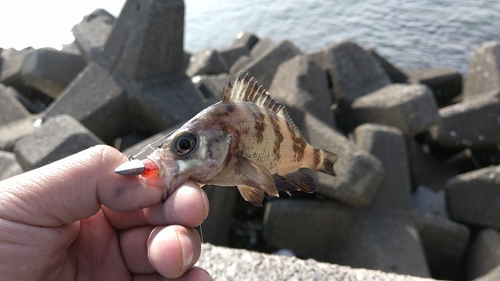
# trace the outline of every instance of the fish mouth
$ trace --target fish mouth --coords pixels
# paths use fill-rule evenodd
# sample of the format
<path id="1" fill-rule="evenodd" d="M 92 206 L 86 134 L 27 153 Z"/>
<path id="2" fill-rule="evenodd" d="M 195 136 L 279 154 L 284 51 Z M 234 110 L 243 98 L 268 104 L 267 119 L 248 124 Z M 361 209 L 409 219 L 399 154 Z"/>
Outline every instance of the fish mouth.
<path id="1" fill-rule="evenodd" d="M 146 157 L 159 167 L 159 172 L 158 176 L 164 181 L 163 202 L 183 183 L 188 180 L 189 176 L 184 174 L 180 173 L 180 169 L 179 165 L 177 161 L 171 158 L 160 150 L 158 150 Z"/>

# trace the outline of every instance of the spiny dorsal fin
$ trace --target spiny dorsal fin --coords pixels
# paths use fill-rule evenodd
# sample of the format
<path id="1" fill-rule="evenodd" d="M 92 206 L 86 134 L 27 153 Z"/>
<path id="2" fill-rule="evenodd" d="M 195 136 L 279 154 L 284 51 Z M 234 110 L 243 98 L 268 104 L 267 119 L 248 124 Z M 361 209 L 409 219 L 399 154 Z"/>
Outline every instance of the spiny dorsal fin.
<path id="1" fill-rule="evenodd" d="M 227 85 L 224 87 L 222 101 L 239 101 L 250 102 L 274 112 L 278 115 L 281 116 L 300 134 L 300 132 L 290 117 L 285 107 L 269 96 L 265 89 L 255 81 L 253 76 L 249 81 L 247 72 L 243 77 L 241 71 L 232 85 L 231 81 L 231 77 L 229 77 Z"/>

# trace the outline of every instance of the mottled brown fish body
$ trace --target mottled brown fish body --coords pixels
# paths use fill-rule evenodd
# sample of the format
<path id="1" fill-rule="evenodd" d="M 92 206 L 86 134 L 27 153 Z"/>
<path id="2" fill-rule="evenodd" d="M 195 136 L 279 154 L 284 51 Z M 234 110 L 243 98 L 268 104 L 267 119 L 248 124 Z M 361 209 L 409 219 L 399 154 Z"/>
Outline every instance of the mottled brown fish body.
<path id="1" fill-rule="evenodd" d="M 250 102 L 229 102 L 223 103 L 221 102 L 214 105 L 201 116 L 193 119 L 190 128 L 202 127 L 217 130 L 222 130 L 233 136 L 232 141 L 235 145 L 231 148 L 230 155 L 238 153 L 242 156 L 256 161 L 266 167 L 271 174 L 278 174 L 283 175 L 294 171 L 302 167 L 315 169 L 314 162 L 314 148 L 302 139 L 299 132 L 282 117 L 271 111 L 256 105 Z"/>
<path id="2" fill-rule="evenodd" d="M 255 205 L 261 205 L 265 193 L 278 197 L 278 191 L 300 190 L 311 193 L 316 190 L 312 179 L 308 174 L 297 170 L 301 168 L 309 168 L 335 176 L 333 166 L 338 156 L 330 152 L 314 148 L 306 142 L 284 108 L 275 101 L 255 82 L 239 75 L 234 84 L 228 83 L 224 90 L 223 100 L 199 113 L 168 138 L 161 148 L 148 157 L 161 168 L 160 176 L 166 179 L 166 188 L 172 188 L 179 179 L 188 177 L 202 184 L 213 184 L 227 186 L 237 186 L 243 197 Z"/>

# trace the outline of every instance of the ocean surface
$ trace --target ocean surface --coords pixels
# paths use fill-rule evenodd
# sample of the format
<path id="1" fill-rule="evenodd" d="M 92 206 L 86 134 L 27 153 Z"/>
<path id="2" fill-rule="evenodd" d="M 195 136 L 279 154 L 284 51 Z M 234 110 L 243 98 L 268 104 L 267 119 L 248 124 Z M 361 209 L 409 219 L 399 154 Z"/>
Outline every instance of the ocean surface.
<path id="1" fill-rule="evenodd" d="M 330 0 L 307 1 L 303 0 L 255 0 L 247 1 L 225 0 L 185 0 L 186 9 L 185 22 L 185 49 L 194 52 L 208 48 L 220 49 L 230 46 L 239 32 L 244 30 L 252 32 L 261 38 L 267 37 L 276 42 L 285 39 L 290 40 L 305 53 L 313 52 L 326 47 L 340 39 L 351 39 L 359 44 L 373 47 L 383 56 L 399 68 L 452 67 L 465 75 L 468 70 L 469 61 L 475 49 L 488 41 L 495 40 L 500 41 L 500 0 L 423 0 L 415 1 L 393 0 L 346 0 L 342 1 Z"/>

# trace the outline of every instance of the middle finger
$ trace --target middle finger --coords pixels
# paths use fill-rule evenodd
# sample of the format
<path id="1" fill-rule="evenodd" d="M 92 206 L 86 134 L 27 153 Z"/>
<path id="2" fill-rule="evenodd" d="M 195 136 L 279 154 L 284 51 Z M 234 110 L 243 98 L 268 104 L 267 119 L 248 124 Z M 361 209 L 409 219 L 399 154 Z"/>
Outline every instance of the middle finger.
<path id="1" fill-rule="evenodd" d="M 190 227 L 194 227 L 200 225 L 208 215 L 209 209 L 209 203 L 207 195 L 197 184 L 192 181 L 188 181 L 183 184 L 162 204 L 157 204 L 134 212 L 126 213 L 117 212 L 103 207 L 104 212 L 110 223 L 117 229 L 124 229 L 144 225 L 163 225 L 178 224 Z"/>

